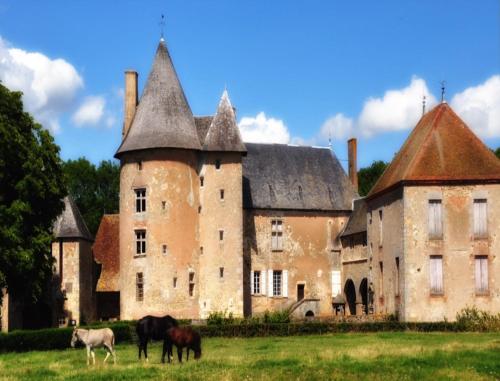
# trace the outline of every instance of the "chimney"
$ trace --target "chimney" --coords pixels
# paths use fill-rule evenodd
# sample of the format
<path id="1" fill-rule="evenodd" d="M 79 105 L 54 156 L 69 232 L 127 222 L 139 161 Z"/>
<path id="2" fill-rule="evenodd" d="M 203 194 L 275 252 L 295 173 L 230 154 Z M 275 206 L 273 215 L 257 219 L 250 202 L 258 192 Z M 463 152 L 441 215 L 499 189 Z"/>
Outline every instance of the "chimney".
<path id="1" fill-rule="evenodd" d="M 124 121 L 122 135 L 122 140 L 127 134 L 135 114 L 136 109 L 138 102 L 138 72 L 131 70 L 126 70 L 125 73 L 125 84 L 124 107 Z"/>
<path id="2" fill-rule="evenodd" d="M 358 187 L 357 164 L 357 141 L 354 137 L 348 140 L 348 171 L 349 177 L 351 181 L 356 192 L 358 191 Z"/>

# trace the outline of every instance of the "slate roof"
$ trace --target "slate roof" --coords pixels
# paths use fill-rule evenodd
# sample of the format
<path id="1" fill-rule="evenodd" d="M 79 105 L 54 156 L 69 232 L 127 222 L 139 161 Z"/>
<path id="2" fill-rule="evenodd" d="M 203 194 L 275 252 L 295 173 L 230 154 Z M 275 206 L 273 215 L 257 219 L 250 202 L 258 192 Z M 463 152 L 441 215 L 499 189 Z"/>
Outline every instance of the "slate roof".
<path id="1" fill-rule="evenodd" d="M 104 215 L 101 220 L 100 224 L 93 247 L 93 252 L 95 261 L 102 265 L 100 276 L 97 283 L 96 291 L 101 292 L 106 292 L 119 291 L 119 214 L 114 214 L 112 215 Z"/>
<path id="2" fill-rule="evenodd" d="M 396 156 L 369 193 L 368 198 L 389 190 L 403 183 L 408 184 L 469 183 L 480 182 L 500 182 L 500 161 L 469 128 L 455 113 L 447 103 L 441 103 L 422 117 Z"/>
<path id="3" fill-rule="evenodd" d="M 214 117 L 212 116 L 195 116 L 195 123 L 200 143 L 200 145 L 203 145 L 204 141 Z"/>
<path id="4" fill-rule="evenodd" d="M 236 117 L 227 92 L 228 91 L 224 90 L 216 112 L 204 141 L 203 146 L 203 151 L 213 151 L 246 152 L 245 146 L 242 141 L 239 129 L 236 122 Z"/>
<path id="5" fill-rule="evenodd" d="M 130 151 L 159 148 L 201 149 L 194 118 L 178 78 L 165 43 L 160 41 L 152 67 L 130 128 L 121 145 L 114 156 L 118 158 L 121 154 Z"/>
<path id="6" fill-rule="evenodd" d="M 345 237 L 354 234 L 365 232 L 367 231 L 367 206 L 365 198 L 361 198 L 353 201 L 353 211 L 344 230 L 341 235 L 341 237 Z"/>
<path id="7" fill-rule="evenodd" d="M 56 220 L 54 224 L 53 233 L 56 238 L 76 238 L 93 241 L 93 238 L 87 227 L 83 218 L 81 215 L 79 210 L 71 196 L 64 197 L 64 209 L 60 216 Z"/>
<path id="8" fill-rule="evenodd" d="M 339 211 L 352 210 L 352 200 L 358 196 L 335 155 L 327 148 L 306 147 L 277 144 L 264 144 L 246 143 L 247 156 L 243 158 L 243 198 L 244 208 L 271 209 Z"/>

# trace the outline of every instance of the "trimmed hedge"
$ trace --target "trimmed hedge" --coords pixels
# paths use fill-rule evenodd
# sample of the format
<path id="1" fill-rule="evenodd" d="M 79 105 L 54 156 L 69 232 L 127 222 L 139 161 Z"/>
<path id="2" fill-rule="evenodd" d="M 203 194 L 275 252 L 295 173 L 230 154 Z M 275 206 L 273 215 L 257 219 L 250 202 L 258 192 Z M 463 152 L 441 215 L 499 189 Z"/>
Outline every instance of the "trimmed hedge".
<path id="1" fill-rule="evenodd" d="M 199 331 L 202 337 L 260 337 L 320 334 L 357 332 L 361 333 L 368 332 L 401 332 L 405 331 L 424 332 L 445 332 L 478 331 L 468 326 L 454 322 L 440 322 L 418 323 L 391 321 L 353 323 L 345 322 L 334 323 L 330 322 L 282 323 L 269 324 L 265 323 L 258 323 L 250 321 L 243 321 L 239 324 L 205 325 L 198 325 L 194 328 Z M 0 352 L 65 349 L 70 347 L 72 328 L 55 328 L 33 331 L 16 331 L 6 334 L 0 334 Z M 131 343 L 136 342 L 135 321 L 119 322 L 108 324 L 97 324 L 89 327 L 93 328 L 108 326 L 114 331 L 116 343 Z M 492 331 L 499 331 L 498 326 Z"/>

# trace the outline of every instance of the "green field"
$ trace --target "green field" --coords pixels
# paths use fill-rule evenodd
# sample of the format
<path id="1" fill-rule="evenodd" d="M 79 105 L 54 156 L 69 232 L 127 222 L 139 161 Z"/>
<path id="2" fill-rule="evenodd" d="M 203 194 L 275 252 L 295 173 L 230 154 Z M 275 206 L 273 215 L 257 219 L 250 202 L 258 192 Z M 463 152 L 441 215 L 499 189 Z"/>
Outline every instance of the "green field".
<path id="1" fill-rule="evenodd" d="M 191 360 L 187 363 L 160 364 L 161 347 L 159 343 L 151 346 L 149 363 L 137 361 L 137 348 L 133 345 L 117 345 L 118 365 L 102 364 L 105 352 L 101 350 L 96 351 L 96 366 L 87 366 L 85 350 L 81 348 L 56 351 L 0 354 L 0 380 L 163 380 L 168 379 L 191 380 L 350 380 L 477 380 L 500 380 L 500 335 L 496 333 L 375 333 L 371 334 L 343 334 L 316 336 L 305 336 L 238 339 L 234 338 L 211 338 L 203 341 L 203 355 L 200 361 Z"/>

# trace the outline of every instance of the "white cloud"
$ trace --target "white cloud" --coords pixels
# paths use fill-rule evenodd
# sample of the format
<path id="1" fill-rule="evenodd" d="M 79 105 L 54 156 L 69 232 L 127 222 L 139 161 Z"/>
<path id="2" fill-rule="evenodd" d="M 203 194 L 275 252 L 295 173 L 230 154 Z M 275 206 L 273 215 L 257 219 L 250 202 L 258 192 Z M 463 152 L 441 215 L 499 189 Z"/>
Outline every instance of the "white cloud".
<path id="1" fill-rule="evenodd" d="M 239 126 L 242 136 L 243 142 L 266 143 L 281 143 L 285 144 L 290 142 L 290 134 L 287 127 L 282 120 L 272 118 L 267 118 L 264 112 L 260 112 L 254 117 L 244 117 L 239 121 Z"/>
<path id="2" fill-rule="evenodd" d="M 72 120 L 77 126 L 94 125 L 100 122 L 104 115 L 106 100 L 101 96 L 88 96 L 73 115 Z M 107 120 L 107 124 L 109 124 Z"/>
<path id="3" fill-rule="evenodd" d="M 343 140 L 348 138 L 353 135 L 354 127 L 354 122 L 352 118 L 347 117 L 341 113 L 337 113 L 335 116 L 331 117 L 324 122 L 321 128 L 320 133 L 320 138 L 323 140 L 331 138 L 337 140 Z"/>
<path id="4" fill-rule="evenodd" d="M 83 80 L 74 67 L 64 59 L 52 59 L 39 52 L 30 52 L 10 46 L 5 40 L 0 37 L 0 81 L 10 89 L 23 92 L 23 100 L 27 111 L 33 114 L 37 120 L 55 132 L 59 129 L 59 118 L 61 113 L 68 110 L 71 106 L 76 94 L 83 86 Z"/>
<path id="5" fill-rule="evenodd" d="M 425 94 L 428 109 L 436 104 L 436 98 L 430 93 L 426 84 L 425 80 L 414 76 L 409 85 L 401 89 L 391 90 L 386 91 L 382 98 L 370 98 L 366 101 L 360 114 L 357 123 L 358 131 L 365 136 L 370 136 L 384 132 L 404 130 L 414 127 L 422 115 L 422 98 Z"/>
<path id="6" fill-rule="evenodd" d="M 487 138 L 500 137 L 500 75 L 494 75 L 478 86 L 470 87 L 459 93 L 454 96 L 451 101 L 451 106 L 454 110 L 467 124 L 477 134 L 483 138 Z"/>

